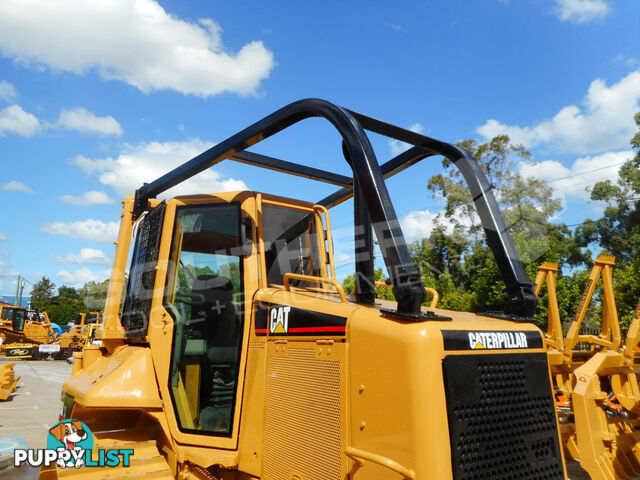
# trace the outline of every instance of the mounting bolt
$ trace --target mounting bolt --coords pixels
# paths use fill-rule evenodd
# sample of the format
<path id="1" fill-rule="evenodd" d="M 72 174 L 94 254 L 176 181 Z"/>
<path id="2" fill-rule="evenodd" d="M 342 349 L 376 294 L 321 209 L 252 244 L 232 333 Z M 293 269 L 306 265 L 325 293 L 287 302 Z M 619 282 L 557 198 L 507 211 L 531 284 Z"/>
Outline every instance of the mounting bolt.
<path id="1" fill-rule="evenodd" d="M 365 388 L 365 386 L 361 384 L 358 389 L 358 393 L 361 394 L 364 392 Z"/>

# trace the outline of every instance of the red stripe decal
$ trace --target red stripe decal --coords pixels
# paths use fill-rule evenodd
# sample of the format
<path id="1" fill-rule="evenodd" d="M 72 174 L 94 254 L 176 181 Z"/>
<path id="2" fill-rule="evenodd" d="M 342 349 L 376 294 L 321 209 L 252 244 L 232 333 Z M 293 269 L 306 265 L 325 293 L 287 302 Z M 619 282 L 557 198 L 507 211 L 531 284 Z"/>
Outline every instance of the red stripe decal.
<path id="1" fill-rule="evenodd" d="M 263 329 L 255 328 L 255 332 L 256 334 L 261 333 L 265 334 L 268 333 L 268 329 Z"/>
<path id="2" fill-rule="evenodd" d="M 294 327 L 290 328 L 288 333 L 304 333 L 325 332 L 338 332 L 343 333 L 347 330 L 345 326 L 320 326 L 316 327 Z"/>

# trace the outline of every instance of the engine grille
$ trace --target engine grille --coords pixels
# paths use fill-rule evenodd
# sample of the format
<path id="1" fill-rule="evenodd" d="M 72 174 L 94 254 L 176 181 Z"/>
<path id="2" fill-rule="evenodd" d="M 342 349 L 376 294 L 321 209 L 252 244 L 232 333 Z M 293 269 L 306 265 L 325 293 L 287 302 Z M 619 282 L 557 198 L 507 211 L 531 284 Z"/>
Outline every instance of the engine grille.
<path id="1" fill-rule="evenodd" d="M 293 478 L 308 480 L 339 480 L 344 477 L 342 470 L 343 433 L 341 429 L 343 421 L 343 405 L 340 385 L 344 382 L 339 361 L 314 359 L 314 350 L 303 348 L 289 348 L 287 356 L 269 356 L 267 365 L 264 455 L 264 480 L 289 480 Z"/>
<path id="2" fill-rule="evenodd" d="M 555 413 L 548 372 L 546 353 L 520 353 L 516 354 L 452 355 L 445 357 L 443 364 L 451 445 L 453 474 L 456 480 L 478 480 L 482 479 L 503 480 L 564 480 L 564 474 Z"/>

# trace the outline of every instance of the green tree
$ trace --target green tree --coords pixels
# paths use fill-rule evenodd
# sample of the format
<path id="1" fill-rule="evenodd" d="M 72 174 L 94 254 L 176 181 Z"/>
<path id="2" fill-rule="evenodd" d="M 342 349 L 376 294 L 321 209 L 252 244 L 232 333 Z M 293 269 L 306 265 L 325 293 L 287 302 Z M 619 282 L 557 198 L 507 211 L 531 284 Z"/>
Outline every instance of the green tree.
<path id="1" fill-rule="evenodd" d="M 46 302 L 40 305 L 39 310 L 47 312 L 51 321 L 58 324 L 63 325 L 75 320 L 78 313 L 88 312 L 87 308 L 84 304 L 81 291 L 75 288 L 64 285 L 58 288 L 58 294 L 50 299 Z"/>
<path id="2" fill-rule="evenodd" d="M 54 295 L 55 285 L 51 280 L 44 276 L 40 280 L 33 285 L 31 292 L 31 307 L 37 310 L 41 310 L 44 305 L 50 302 Z"/>
<path id="3" fill-rule="evenodd" d="M 394 300 L 392 289 L 387 287 L 375 287 L 376 295 L 377 298 L 385 300 Z M 346 277 L 343 281 L 343 288 L 348 295 L 354 294 L 355 288 L 355 274 L 351 274 Z M 374 269 L 374 281 L 385 281 L 386 279 L 385 274 L 382 268 Z"/>
<path id="4" fill-rule="evenodd" d="M 81 290 L 82 294 L 82 298 L 85 306 L 89 311 L 103 311 L 105 306 L 109 283 L 109 279 L 98 283 L 92 281 L 85 283 Z"/>
<path id="5" fill-rule="evenodd" d="M 486 243 L 470 192 L 458 168 L 445 158 L 443 162 L 444 172 L 430 178 L 427 187 L 433 197 L 444 199 L 445 206 L 430 237 L 411 246 L 413 256 L 424 275 L 424 284 L 437 288 L 441 295 L 441 306 L 455 310 L 484 311 L 505 308 L 505 289 L 498 267 Z M 552 188 L 543 180 L 523 177 L 520 173 L 519 163 L 532 163 L 531 155 L 524 147 L 512 144 L 508 136 L 500 135 L 483 144 L 469 139 L 457 144 L 472 154 L 492 185 L 510 233 L 531 278 L 535 278 L 537 265 L 543 261 L 552 261 L 576 267 L 588 261 L 567 227 L 551 224 L 550 219 L 561 210 L 561 202 L 554 197 Z M 541 312 L 540 319 L 546 319 Z"/>

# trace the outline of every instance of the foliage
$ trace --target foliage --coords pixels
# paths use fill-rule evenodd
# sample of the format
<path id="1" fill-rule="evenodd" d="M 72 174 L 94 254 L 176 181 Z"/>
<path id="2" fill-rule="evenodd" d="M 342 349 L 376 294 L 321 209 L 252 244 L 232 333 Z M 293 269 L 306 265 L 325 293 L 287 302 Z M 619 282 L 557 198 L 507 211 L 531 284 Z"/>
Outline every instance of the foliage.
<path id="1" fill-rule="evenodd" d="M 394 300 L 393 292 L 392 292 L 391 288 L 385 287 L 375 287 L 376 298 L 386 300 Z M 343 287 L 347 295 L 353 295 L 355 290 L 355 275 L 351 274 L 346 277 L 343 282 Z M 384 281 L 386 280 L 383 269 L 379 268 L 374 270 L 374 281 Z"/>
<path id="2" fill-rule="evenodd" d="M 437 218 L 437 225 L 428 238 L 411 246 L 412 254 L 422 272 L 425 285 L 434 286 L 441 294 L 440 307 L 477 312 L 504 309 L 506 305 L 505 287 L 493 255 L 486 243 L 470 192 L 458 168 L 448 160 L 443 159 L 444 172 L 431 178 L 426 186 L 434 197 L 444 199 L 445 209 Z M 491 184 L 516 247 L 531 278 L 535 278 L 537 265 L 544 261 L 553 261 L 572 268 L 583 264 L 589 260 L 573 239 L 571 232 L 566 226 L 553 225 L 549 220 L 562 209 L 560 201 L 554 197 L 552 188 L 544 180 L 522 177 L 517 162 L 532 163 L 531 154 L 523 146 L 511 144 L 509 137 L 501 134 L 485 144 L 469 139 L 457 144 L 471 153 Z M 563 278 L 558 288 L 567 290 L 569 298 L 573 297 L 574 282 Z M 538 318 L 546 323 L 546 313 L 543 308 Z"/>
<path id="3" fill-rule="evenodd" d="M 109 279 L 99 283 L 92 281 L 85 283 L 81 290 L 85 307 L 90 311 L 103 311 L 106 301 L 109 283 Z"/>
<path id="4" fill-rule="evenodd" d="M 72 287 L 64 286 L 58 287 L 58 295 L 48 298 L 48 301 L 40 305 L 38 310 L 47 312 L 51 321 L 58 324 L 63 325 L 75 320 L 78 313 L 85 312 L 89 312 L 83 301 L 82 291 Z"/>
<path id="5" fill-rule="evenodd" d="M 44 276 L 43 275 L 42 279 L 35 283 L 32 288 L 31 293 L 31 302 L 32 308 L 37 309 L 42 309 L 43 305 L 49 302 L 54 295 L 55 285 L 51 280 Z"/>

